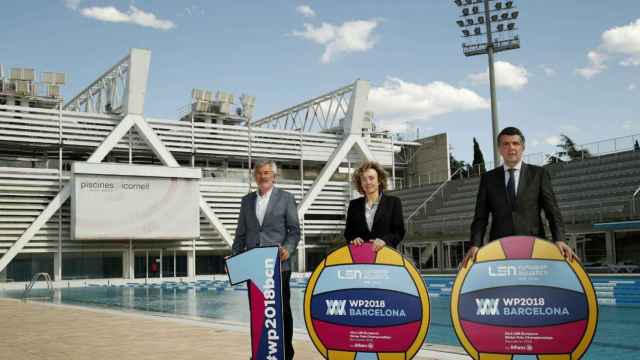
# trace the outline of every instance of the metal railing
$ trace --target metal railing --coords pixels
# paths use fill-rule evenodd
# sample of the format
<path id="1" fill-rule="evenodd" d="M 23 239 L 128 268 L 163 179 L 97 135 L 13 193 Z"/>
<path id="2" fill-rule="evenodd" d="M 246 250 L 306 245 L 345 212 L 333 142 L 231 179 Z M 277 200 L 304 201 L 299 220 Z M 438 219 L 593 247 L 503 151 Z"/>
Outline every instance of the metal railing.
<path id="1" fill-rule="evenodd" d="M 249 129 L 243 126 L 197 123 L 162 119 L 146 118 L 147 122 L 170 152 L 179 157 L 194 155 L 199 158 L 227 158 L 246 159 L 248 156 L 270 158 L 280 161 L 298 161 L 301 153 L 305 153 L 305 160 L 326 162 L 335 148 L 339 146 L 342 140 L 342 135 L 287 130 L 260 128 Z M 4 105 L 0 105 L 0 141 L 6 144 L 21 143 L 40 148 L 46 146 L 56 148 L 63 144 L 65 152 L 73 147 L 88 151 L 98 147 L 119 123 L 122 117 L 93 113 L 86 113 Z M 385 167 L 392 167 L 393 153 L 397 147 L 391 139 L 377 138 L 366 138 L 365 141 L 377 160 Z M 151 153 L 148 146 L 140 135 L 132 135 L 131 140 L 124 138 L 116 146 L 114 153 L 135 152 L 137 156 Z M 35 157 L 28 153 L 27 157 Z"/>
<path id="2" fill-rule="evenodd" d="M 631 198 L 631 206 L 632 214 L 633 216 L 636 212 L 636 196 L 637 198 L 639 194 L 640 196 L 640 186 L 638 186 L 638 187 L 634 192 Z"/>
<path id="3" fill-rule="evenodd" d="M 576 145 L 575 150 L 580 154 L 580 158 L 568 158 L 560 159 L 565 162 L 580 161 L 627 151 L 635 151 L 640 152 L 640 145 L 636 147 L 636 142 L 640 142 L 640 134 L 627 135 L 629 136 L 612 138 L 584 144 Z M 529 164 L 541 166 L 549 164 L 551 158 L 556 154 L 551 154 L 542 152 L 523 154 L 523 161 Z M 479 176 L 483 173 L 482 166 L 484 166 L 487 172 L 495 167 L 493 162 L 488 161 L 483 164 L 474 165 L 469 167 L 468 171 L 461 173 L 461 176 L 466 178 Z"/>
<path id="4" fill-rule="evenodd" d="M 452 174 L 435 189 L 419 206 L 415 208 L 412 212 L 406 219 L 408 225 L 415 215 L 424 207 L 426 211 L 426 206 L 439 192 L 443 191 L 444 187 L 451 181 L 451 179 L 464 169 L 460 168 Z"/>
<path id="5" fill-rule="evenodd" d="M 36 273 L 29 284 L 25 286 L 25 291 L 23 292 L 22 299 L 23 301 L 27 300 L 38 299 L 52 299 L 54 295 L 54 290 L 52 280 L 48 273 L 40 272 L 42 273 Z M 31 291 L 36 283 L 40 278 L 41 276 L 45 280 L 47 284 L 48 296 L 42 297 L 28 297 Z"/>

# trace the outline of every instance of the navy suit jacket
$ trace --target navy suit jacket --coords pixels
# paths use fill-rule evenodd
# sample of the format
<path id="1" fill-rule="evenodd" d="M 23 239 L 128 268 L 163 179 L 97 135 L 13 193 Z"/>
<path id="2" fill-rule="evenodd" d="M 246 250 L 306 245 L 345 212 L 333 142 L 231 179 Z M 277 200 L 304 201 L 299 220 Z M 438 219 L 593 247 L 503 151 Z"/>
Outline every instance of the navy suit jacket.
<path id="1" fill-rule="evenodd" d="M 538 166 L 522 163 L 515 204 L 510 204 L 506 190 L 504 167 L 501 166 L 483 174 L 480 181 L 474 218 L 471 227 L 471 245 L 481 247 L 489 220 L 489 214 L 491 214 L 491 222 L 490 241 L 512 235 L 528 235 L 546 238 L 540 210 L 544 210 L 545 215 L 549 222 L 552 240 L 557 241 L 564 240 L 564 230 L 562 217 L 552 188 L 550 175 L 546 169 Z"/>

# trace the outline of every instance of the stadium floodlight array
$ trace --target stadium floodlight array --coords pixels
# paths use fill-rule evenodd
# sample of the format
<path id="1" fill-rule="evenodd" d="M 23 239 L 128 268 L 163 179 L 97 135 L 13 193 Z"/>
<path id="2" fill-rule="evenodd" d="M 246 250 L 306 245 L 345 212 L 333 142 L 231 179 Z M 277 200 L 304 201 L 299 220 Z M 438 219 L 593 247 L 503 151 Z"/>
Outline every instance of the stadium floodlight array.
<path id="1" fill-rule="evenodd" d="M 488 54 L 492 118 L 493 139 L 497 138 L 498 130 L 498 124 L 495 88 L 494 59 L 494 53 L 520 48 L 520 40 L 516 33 L 517 29 L 516 20 L 519 16 L 519 12 L 512 1 L 490 0 L 454 0 L 454 2 L 461 11 L 461 15 L 455 23 L 461 28 L 463 40 L 462 46 L 465 57 Z M 493 140 L 494 158 L 494 165 L 498 165 L 500 161 L 497 143 Z"/>
<path id="2" fill-rule="evenodd" d="M 242 107 L 241 111 L 243 116 L 250 118 L 252 117 L 254 108 L 255 106 L 255 97 L 244 94 L 240 95 L 240 100 Z"/>
<path id="3" fill-rule="evenodd" d="M 456 22 L 459 27 L 462 28 L 462 34 L 465 39 L 462 45 L 464 54 L 470 56 L 499 52 L 519 48 L 519 38 L 515 31 L 517 30 L 516 21 L 520 13 L 511 1 L 483 0 L 469 0 L 471 1 L 454 0 L 455 4 L 461 9 L 461 16 Z M 477 41 L 480 36 L 482 39 Z"/>
<path id="4" fill-rule="evenodd" d="M 46 85 L 47 91 L 47 96 L 51 98 L 61 98 L 60 90 L 60 86 L 65 85 L 66 82 L 64 73 L 54 72 L 43 72 L 41 75 L 41 82 Z"/>
<path id="5" fill-rule="evenodd" d="M 213 98 L 212 92 L 207 90 L 194 88 L 193 90 L 192 88 L 192 99 L 202 101 L 211 102 Z"/>

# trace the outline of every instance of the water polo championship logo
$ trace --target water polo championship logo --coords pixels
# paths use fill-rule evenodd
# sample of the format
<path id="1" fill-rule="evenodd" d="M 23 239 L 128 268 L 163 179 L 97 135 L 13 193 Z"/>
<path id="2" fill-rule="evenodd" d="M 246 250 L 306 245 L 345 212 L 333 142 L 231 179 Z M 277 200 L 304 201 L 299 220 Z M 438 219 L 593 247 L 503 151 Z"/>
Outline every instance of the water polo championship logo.
<path id="1" fill-rule="evenodd" d="M 429 299 L 425 283 L 413 265 L 396 251 L 386 247 L 375 253 L 370 242 L 359 246 L 344 246 L 332 252 L 322 261 L 311 275 L 305 292 L 304 303 L 304 314 L 306 326 L 311 339 L 318 350 L 326 359 L 333 360 L 376 359 L 410 359 L 414 357 L 425 340 L 429 324 Z"/>
<path id="2" fill-rule="evenodd" d="M 555 244 L 535 237 L 513 236 L 494 241 L 479 249 L 476 261 L 461 269 L 454 283 L 451 300 L 451 316 L 455 332 L 461 344 L 474 359 L 515 359 L 517 355 L 529 355 L 541 360 L 572 360 L 581 358 L 589 346 L 595 333 L 597 320 L 597 299 L 589 277 L 577 261 L 567 262 Z"/>
<path id="3" fill-rule="evenodd" d="M 282 293 L 280 262 L 277 246 L 254 248 L 250 250 L 228 258 L 226 262 L 229 278 L 233 286 L 247 281 L 247 287 L 249 299 L 251 330 L 251 338 L 252 360 L 284 360 L 285 356 L 283 320 Z"/>

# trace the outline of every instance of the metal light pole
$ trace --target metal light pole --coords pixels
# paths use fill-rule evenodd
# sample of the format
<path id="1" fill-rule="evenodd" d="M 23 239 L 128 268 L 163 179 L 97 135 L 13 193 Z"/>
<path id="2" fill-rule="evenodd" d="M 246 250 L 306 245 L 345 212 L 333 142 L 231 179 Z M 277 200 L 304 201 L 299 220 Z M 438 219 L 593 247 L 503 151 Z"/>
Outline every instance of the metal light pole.
<path id="1" fill-rule="evenodd" d="M 492 119 L 492 129 L 493 137 L 492 135 L 493 153 L 494 167 L 497 167 L 499 163 L 499 151 L 497 139 L 499 128 L 495 87 L 494 56 L 492 33 L 489 9 L 489 0 L 484 0 L 485 18 L 489 20 L 485 21 L 486 27 L 486 46 L 488 57 L 489 76 L 490 86 L 491 111 Z"/>
<path id="2" fill-rule="evenodd" d="M 454 0 L 455 4 L 462 9 L 461 19 L 456 22 L 462 28 L 463 38 L 475 38 L 484 37 L 485 42 L 463 43 L 462 45 L 465 56 L 472 56 L 484 54 L 488 55 L 489 76 L 490 88 L 492 123 L 492 135 L 494 167 L 500 163 L 498 145 L 496 141 L 499 129 L 495 86 L 494 53 L 519 48 L 520 44 L 518 35 L 514 33 L 517 27 L 515 21 L 519 13 L 513 5 L 513 1 L 506 1 L 503 7 L 503 2 L 496 0 Z M 480 5 L 484 8 L 484 17 L 480 11 Z M 500 35 L 496 40 L 493 36 L 494 32 Z M 482 24 L 486 26 L 483 34 L 481 27 Z M 473 27 L 473 33 L 468 30 Z M 493 28 L 493 23 L 498 24 Z M 494 5 L 492 10 L 490 3 Z"/>

